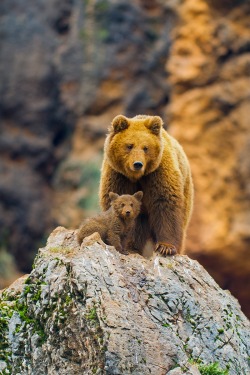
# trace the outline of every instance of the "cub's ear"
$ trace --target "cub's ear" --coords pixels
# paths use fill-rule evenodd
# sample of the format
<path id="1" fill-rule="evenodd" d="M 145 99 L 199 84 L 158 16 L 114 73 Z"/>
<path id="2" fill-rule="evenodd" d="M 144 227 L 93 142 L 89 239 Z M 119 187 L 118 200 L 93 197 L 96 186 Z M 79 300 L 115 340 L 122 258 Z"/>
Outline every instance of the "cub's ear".
<path id="1" fill-rule="evenodd" d="M 118 194 L 111 192 L 109 192 L 109 197 L 111 201 L 111 202 L 117 199 L 119 196 Z"/>
<path id="2" fill-rule="evenodd" d="M 161 129 L 163 125 L 163 120 L 158 116 L 153 116 L 150 120 L 147 126 L 148 128 L 153 134 L 158 135 L 160 134 Z"/>
<path id="3" fill-rule="evenodd" d="M 141 191 L 139 191 L 135 193 L 134 196 L 138 201 L 141 201 L 143 197 L 143 192 Z"/>
<path id="4" fill-rule="evenodd" d="M 129 125 L 128 120 L 125 116 L 121 115 L 117 115 L 113 120 L 111 124 L 111 130 L 115 131 L 114 132 L 114 133 L 118 133 L 128 128 Z"/>

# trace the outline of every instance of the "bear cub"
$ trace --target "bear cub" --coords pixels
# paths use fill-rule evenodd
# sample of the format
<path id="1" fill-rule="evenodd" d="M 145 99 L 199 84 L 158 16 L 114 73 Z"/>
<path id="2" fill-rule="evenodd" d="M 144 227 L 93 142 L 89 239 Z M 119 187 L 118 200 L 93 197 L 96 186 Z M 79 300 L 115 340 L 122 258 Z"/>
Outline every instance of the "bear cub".
<path id="1" fill-rule="evenodd" d="M 109 193 L 109 197 L 111 204 L 110 208 L 106 211 L 92 218 L 84 220 L 79 229 L 77 237 L 79 244 L 81 244 L 83 239 L 88 236 L 89 236 L 95 232 L 99 233 L 103 241 L 107 244 L 115 247 L 118 252 L 128 255 L 128 247 L 132 237 L 136 223 L 136 219 L 140 212 L 141 203 L 143 195 L 143 191 L 139 191 L 132 195 L 127 194 L 121 195 L 111 192 Z"/>

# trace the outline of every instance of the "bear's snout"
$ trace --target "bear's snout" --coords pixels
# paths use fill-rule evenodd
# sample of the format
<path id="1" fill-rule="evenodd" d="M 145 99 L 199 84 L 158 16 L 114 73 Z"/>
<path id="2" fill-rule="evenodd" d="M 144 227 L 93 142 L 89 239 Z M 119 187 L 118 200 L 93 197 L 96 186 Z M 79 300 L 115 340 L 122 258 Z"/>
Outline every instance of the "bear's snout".
<path id="1" fill-rule="evenodd" d="M 137 161 L 133 163 L 133 166 L 135 170 L 139 170 L 142 169 L 143 165 L 144 164 L 140 161 Z"/>

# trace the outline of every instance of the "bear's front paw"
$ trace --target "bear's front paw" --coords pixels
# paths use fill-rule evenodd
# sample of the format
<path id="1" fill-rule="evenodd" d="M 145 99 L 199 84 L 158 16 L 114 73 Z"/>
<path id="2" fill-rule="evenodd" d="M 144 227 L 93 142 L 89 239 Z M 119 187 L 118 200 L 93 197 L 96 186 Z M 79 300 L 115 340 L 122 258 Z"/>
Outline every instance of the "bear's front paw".
<path id="1" fill-rule="evenodd" d="M 129 251 L 125 248 L 123 248 L 120 252 L 120 253 L 125 255 L 129 255 Z"/>
<path id="2" fill-rule="evenodd" d="M 177 250 L 175 246 L 169 243 L 159 242 L 156 245 L 155 252 L 161 253 L 160 254 L 160 255 L 164 256 L 171 255 L 169 256 L 177 254 Z"/>
<path id="3" fill-rule="evenodd" d="M 120 245 L 119 248 L 117 245 L 116 249 L 118 252 L 124 255 L 128 255 L 129 253 L 124 247 L 123 249 Z"/>

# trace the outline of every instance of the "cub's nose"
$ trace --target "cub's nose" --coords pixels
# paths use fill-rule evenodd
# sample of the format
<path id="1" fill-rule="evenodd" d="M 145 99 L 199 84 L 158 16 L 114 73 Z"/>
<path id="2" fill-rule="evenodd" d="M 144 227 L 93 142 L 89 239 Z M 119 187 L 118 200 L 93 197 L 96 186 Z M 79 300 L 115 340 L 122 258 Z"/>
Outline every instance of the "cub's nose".
<path id="1" fill-rule="evenodd" d="M 130 211 L 126 211 L 126 216 L 130 216 Z"/>
<path id="2" fill-rule="evenodd" d="M 143 167 L 143 163 L 139 161 L 136 161 L 136 163 L 135 161 L 133 165 L 135 170 L 139 170 Z"/>

